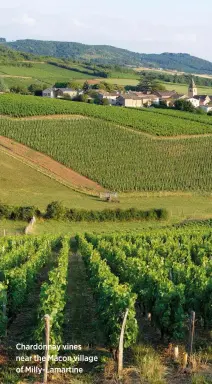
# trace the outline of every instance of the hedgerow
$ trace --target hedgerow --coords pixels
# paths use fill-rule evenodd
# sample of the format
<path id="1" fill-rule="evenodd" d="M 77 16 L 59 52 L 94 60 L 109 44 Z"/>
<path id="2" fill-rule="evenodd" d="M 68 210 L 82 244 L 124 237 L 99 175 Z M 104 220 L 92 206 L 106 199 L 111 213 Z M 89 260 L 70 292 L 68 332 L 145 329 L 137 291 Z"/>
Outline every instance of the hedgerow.
<path id="1" fill-rule="evenodd" d="M 116 208 L 118 209 L 105 209 L 101 211 L 85 210 L 72 208 L 72 209 L 64 207 L 60 202 L 55 201 L 47 205 L 46 212 L 42 213 L 38 208 L 32 207 L 14 207 L 0 204 L 0 219 L 19 220 L 28 221 L 35 215 L 48 219 L 65 220 L 73 222 L 87 221 L 89 222 L 98 221 L 96 222 L 113 221 L 129 221 L 133 220 L 137 221 L 150 220 L 164 220 L 168 218 L 168 212 L 164 209 L 152 209 L 144 211 L 135 208 L 125 209 Z"/>

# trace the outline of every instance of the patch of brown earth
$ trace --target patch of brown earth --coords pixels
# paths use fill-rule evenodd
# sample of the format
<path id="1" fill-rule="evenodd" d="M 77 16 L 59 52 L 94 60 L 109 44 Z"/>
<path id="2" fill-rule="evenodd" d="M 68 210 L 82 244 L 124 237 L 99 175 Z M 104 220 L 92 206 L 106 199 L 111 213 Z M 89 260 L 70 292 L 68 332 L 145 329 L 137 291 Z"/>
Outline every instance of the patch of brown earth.
<path id="1" fill-rule="evenodd" d="M 59 120 L 64 119 L 68 120 L 71 119 L 89 119 L 89 117 L 83 115 L 71 114 L 55 114 L 51 115 L 41 115 L 25 117 L 13 117 L 6 115 L 0 115 L 0 118 L 12 120 L 24 121 L 37 120 L 50 120 L 55 119 Z"/>
<path id="2" fill-rule="evenodd" d="M 18 78 L 27 79 L 31 79 L 33 78 L 28 76 L 24 76 L 10 75 L 4 75 L 0 74 L 0 77 L 5 78 Z"/>
<path id="3" fill-rule="evenodd" d="M 88 117 L 87 116 L 71 114 L 61 114 L 63 115 L 57 114 L 53 114 L 55 115 L 44 115 L 34 116 L 19 118 L 13 118 L 16 120 L 22 120 L 26 121 L 31 120 L 42 120 L 63 119 L 88 119 Z"/>
<path id="4" fill-rule="evenodd" d="M 54 160 L 50 157 L 46 155 L 36 151 L 28 147 L 3 136 L 0 136 L 0 149 L 6 150 L 9 153 L 14 155 L 14 157 L 19 157 L 19 159 L 25 160 L 29 163 L 36 165 L 42 173 L 43 170 L 48 172 L 43 172 L 48 175 L 60 182 L 64 182 L 63 181 L 71 186 L 83 189 L 95 191 L 99 192 L 105 189 L 97 183 L 83 176 L 69 168 Z"/>

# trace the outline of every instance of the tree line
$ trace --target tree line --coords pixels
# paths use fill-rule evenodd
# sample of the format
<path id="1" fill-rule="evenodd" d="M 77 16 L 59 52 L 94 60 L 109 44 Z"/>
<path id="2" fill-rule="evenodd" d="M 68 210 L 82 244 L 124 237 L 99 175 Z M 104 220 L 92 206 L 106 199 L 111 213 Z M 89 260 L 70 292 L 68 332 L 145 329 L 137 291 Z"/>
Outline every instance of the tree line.
<path id="1" fill-rule="evenodd" d="M 142 71 L 139 73 L 142 78 L 144 77 L 148 77 L 148 79 L 152 81 L 154 80 L 158 81 L 163 82 L 178 84 L 189 84 L 189 83 L 191 79 L 191 75 L 189 74 L 172 74 L 164 72 L 154 71 Z M 208 78 L 197 76 L 192 76 L 197 86 L 206 86 L 211 87 L 212 85 L 212 78 Z"/>

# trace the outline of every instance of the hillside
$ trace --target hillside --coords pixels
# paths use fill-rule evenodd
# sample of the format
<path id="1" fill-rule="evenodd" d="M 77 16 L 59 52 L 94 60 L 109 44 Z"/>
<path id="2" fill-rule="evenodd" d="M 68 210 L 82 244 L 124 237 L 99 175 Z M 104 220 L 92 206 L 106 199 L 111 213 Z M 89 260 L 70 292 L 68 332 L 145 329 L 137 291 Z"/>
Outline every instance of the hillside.
<path id="1" fill-rule="evenodd" d="M 40 58 L 32 54 L 25 52 L 20 52 L 9 48 L 3 45 L 1 39 L 0 40 L 0 63 L 13 63 L 23 61 L 37 60 L 36 61 L 40 60 Z"/>
<path id="2" fill-rule="evenodd" d="M 32 54 L 62 58 L 70 58 L 76 60 L 83 60 L 101 64 L 114 64 L 123 65 L 142 66 L 176 70 L 180 71 L 212 74 L 212 63 L 208 61 L 183 53 L 173 53 L 151 54 L 137 53 L 127 50 L 105 45 L 89 45 L 73 42 L 46 41 L 25 39 L 27 40 L 19 40 L 12 42 L 6 42 L 7 46 L 16 50 L 27 52 Z"/>
<path id="3" fill-rule="evenodd" d="M 121 192 L 136 191 L 211 191 L 212 184 L 211 169 L 212 122 L 209 116 L 195 116 L 181 112 L 136 110 L 113 108 L 61 100 L 53 100 L 30 96 L 0 95 L 0 114 L 18 116 L 33 116 L 33 119 L 25 119 L 20 122 L 16 119 L 0 118 L 0 134 L 30 147 L 37 151 L 44 153 L 67 167 L 96 182 L 107 189 Z M 50 115 L 59 113 L 85 116 L 84 118 L 63 120 L 54 116 L 53 120 L 43 118 L 36 120 L 35 115 Z"/>

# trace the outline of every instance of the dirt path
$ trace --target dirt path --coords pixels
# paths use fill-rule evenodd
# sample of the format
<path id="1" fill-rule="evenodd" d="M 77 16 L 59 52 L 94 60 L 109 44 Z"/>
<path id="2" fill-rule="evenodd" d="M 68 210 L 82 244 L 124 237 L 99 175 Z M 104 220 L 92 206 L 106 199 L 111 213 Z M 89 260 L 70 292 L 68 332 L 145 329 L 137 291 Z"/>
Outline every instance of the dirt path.
<path id="1" fill-rule="evenodd" d="M 15 75 L 3 74 L 4 75 L 0 74 L 0 77 L 5 78 L 15 78 L 28 79 L 32 79 L 32 77 L 26 76 L 19 76 Z"/>
<path id="2" fill-rule="evenodd" d="M 22 63 L 29 63 L 44 64 L 49 64 L 47 62 L 43 61 L 34 61 L 28 60 L 25 60 L 21 61 L 18 62 Z"/>
<path id="3" fill-rule="evenodd" d="M 98 360 L 92 363 L 84 362 L 80 362 L 79 365 L 84 371 L 84 375 L 88 374 L 92 374 L 92 383 L 97 384 L 114 384 L 114 382 L 105 380 L 104 372 L 98 372 L 98 368 L 101 364 L 102 358 L 110 357 L 110 353 L 104 347 L 105 343 L 104 336 L 102 332 L 102 327 L 99 323 L 96 311 L 96 304 L 93 298 L 92 292 L 90 288 L 83 260 L 79 254 L 74 253 L 70 255 L 70 259 L 68 275 L 68 285 L 65 312 L 65 317 L 63 339 L 65 344 L 81 345 L 81 351 L 76 351 L 76 355 L 80 354 L 88 356 L 97 356 Z"/>
<path id="4" fill-rule="evenodd" d="M 15 120 L 22 121 L 39 120 L 50 120 L 55 119 L 59 120 L 64 119 L 68 120 L 77 119 L 89 119 L 89 117 L 87 116 L 82 115 L 68 114 L 64 114 L 60 115 L 56 114 L 54 115 L 48 115 L 32 116 L 20 118 L 14 118 Z"/>
<path id="5" fill-rule="evenodd" d="M 141 135 L 153 140 L 161 140 L 165 141 L 172 140 L 177 140 L 192 139 L 199 138 L 212 137 L 212 133 L 198 134 L 189 135 L 187 134 L 183 134 L 172 136 L 157 136 L 153 134 L 148 133 L 144 131 L 140 131 L 126 126 L 121 126 L 119 125 L 118 127 L 123 129 L 127 131 L 133 132 L 134 134 Z"/>
<path id="6" fill-rule="evenodd" d="M 81 119 L 89 119 L 89 117 L 83 115 L 71 114 L 54 114 L 52 115 L 41 115 L 37 116 L 19 117 L 13 117 L 6 115 L 0 115 L 0 118 L 18 121 L 25 121 L 42 120 L 52 120 L 56 119 L 59 120 L 66 119 L 64 120 Z"/>
<path id="7" fill-rule="evenodd" d="M 65 310 L 65 316 L 64 339 L 66 343 L 80 344 L 85 348 L 99 347 L 104 345 L 104 338 L 98 324 L 96 310 L 96 306 L 89 286 L 84 263 L 80 255 L 74 253 L 70 258 L 68 281 L 67 304 Z"/>
<path id="8" fill-rule="evenodd" d="M 52 158 L 46 155 L 36 151 L 26 146 L 16 142 L 6 137 L 0 136 L 0 150 L 2 150 L 9 154 L 13 155 L 14 157 L 24 161 L 30 165 L 34 165 L 34 168 L 41 172 L 70 187 L 76 187 L 80 189 L 94 191 L 104 191 L 104 188 L 95 182 L 81 175 L 69 168 L 52 159 Z"/>

